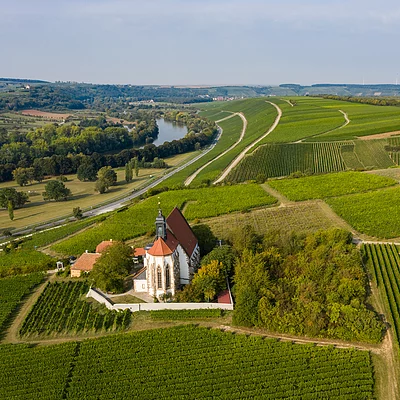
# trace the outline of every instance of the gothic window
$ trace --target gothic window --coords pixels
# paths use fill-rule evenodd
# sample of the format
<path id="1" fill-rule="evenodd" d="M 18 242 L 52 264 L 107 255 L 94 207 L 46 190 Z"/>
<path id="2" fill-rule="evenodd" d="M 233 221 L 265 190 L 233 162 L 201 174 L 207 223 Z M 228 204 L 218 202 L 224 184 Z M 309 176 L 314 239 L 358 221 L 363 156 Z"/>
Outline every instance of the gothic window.
<path id="1" fill-rule="evenodd" d="M 170 272 L 170 268 L 168 264 L 166 267 L 166 289 L 169 289 L 171 285 Z"/>
<path id="2" fill-rule="evenodd" d="M 157 287 L 158 289 L 162 289 L 162 276 L 161 269 L 158 265 L 157 272 Z"/>

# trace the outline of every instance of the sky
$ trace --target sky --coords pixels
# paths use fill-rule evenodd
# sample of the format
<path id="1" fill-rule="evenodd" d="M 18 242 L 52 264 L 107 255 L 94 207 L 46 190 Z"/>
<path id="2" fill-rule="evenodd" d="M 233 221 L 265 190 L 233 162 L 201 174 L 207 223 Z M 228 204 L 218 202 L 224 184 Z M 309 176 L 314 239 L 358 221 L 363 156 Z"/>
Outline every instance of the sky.
<path id="1" fill-rule="evenodd" d="M 371 83 L 395 83 L 400 70 L 400 53 L 398 45 L 400 36 L 400 2 L 396 0 L 210 0 L 0 0 L 0 77 L 40 79 L 52 81 L 68 81 L 144 85 L 214 85 L 245 84 L 274 85 L 284 83 L 312 84 L 317 83 Z"/>

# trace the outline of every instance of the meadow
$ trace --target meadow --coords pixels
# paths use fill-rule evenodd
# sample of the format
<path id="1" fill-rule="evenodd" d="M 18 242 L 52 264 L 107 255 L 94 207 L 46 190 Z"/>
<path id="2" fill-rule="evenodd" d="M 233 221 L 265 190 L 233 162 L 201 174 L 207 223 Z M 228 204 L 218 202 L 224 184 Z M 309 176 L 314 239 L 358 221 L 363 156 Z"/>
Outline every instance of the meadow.
<path id="1" fill-rule="evenodd" d="M 185 217 L 189 220 L 206 218 L 243 210 L 269 205 L 276 203 L 276 199 L 269 195 L 258 185 L 251 184 L 245 185 L 228 186 L 213 188 L 190 189 L 164 192 L 140 202 L 111 216 L 100 224 L 51 247 L 56 252 L 68 255 L 72 254 L 78 255 L 86 250 L 93 251 L 98 243 L 111 238 L 115 240 L 128 240 L 154 231 L 154 223 L 157 212 L 159 200 L 164 214 L 167 216 L 175 206 L 183 210 Z"/>
<path id="2" fill-rule="evenodd" d="M 349 171 L 325 175 L 320 175 L 305 177 L 294 179 L 281 179 L 268 181 L 268 185 L 277 190 L 290 200 L 295 201 L 301 201 L 313 199 L 323 199 L 331 197 L 346 195 L 357 193 L 366 192 L 390 186 L 396 185 L 397 181 L 392 178 L 370 174 Z"/>
<path id="3" fill-rule="evenodd" d="M 4 209 L 0 209 L 0 225 L 3 229 L 12 230 L 32 226 L 45 221 L 71 216 L 73 208 L 77 207 L 86 210 L 116 199 L 121 198 L 129 194 L 135 189 L 139 188 L 155 178 L 161 176 L 165 173 L 166 169 L 139 169 L 139 177 L 134 177 L 132 182 L 128 184 L 125 181 L 125 172 L 124 168 L 119 168 L 114 170 L 117 174 L 117 185 L 113 186 L 104 194 L 99 194 L 95 192 L 95 182 L 81 181 L 77 178 L 76 174 L 72 175 L 66 175 L 67 181 L 64 185 L 71 190 L 72 196 L 66 202 L 44 201 L 42 195 L 45 186 L 51 179 L 47 179 L 39 183 L 38 182 L 22 187 L 18 186 L 14 181 L 2 183 L 0 183 L 0 189 L 12 187 L 19 191 L 27 192 L 29 196 L 29 202 L 21 208 L 14 211 L 14 221 L 9 219 L 8 212 Z M 164 160 L 172 167 L 183 162 L 185 158 L 193 156 L 190 152 L 183 159 L 182 155 Z"/>
<path id="4" fill-rule="evenodd" d="M 131 314 L 129 310 L 123 312 L 111 311 L 97 304 L 92 304 L 86 301 L 84 297 L 89 289 L 89 283 L 84 281 L 66 282 L 60 282 L 48 283 L 46 287 L 34 305 L 24 321 L 19 333 L 23 337 L 35 338 L 49 336 L 62 336 L 70 334 L 87 333 L 112 332 L 125 329 L 129 326 L 131 318 Z"/>
<path id="5" fill-rule="evenodd" d="M 359 232 L 374 237 L 387 239 L 400 237 L 400 212 L 396 206 L 400 201 L 400 187 L 394 187 L 381 190 L 332 198 L 327 199 L 327 202 L 337 214 L 344 219 Z"/>
<path id="6" fill-rule="evenodd" d="M 31 292 L 33 288 L 40 284 L 44 280 L 44 275 L 40 273 L 33 274 L 0 279 L 0 333 L 2 333 L 10 318 L 21 303 L 22 299 Z"/>

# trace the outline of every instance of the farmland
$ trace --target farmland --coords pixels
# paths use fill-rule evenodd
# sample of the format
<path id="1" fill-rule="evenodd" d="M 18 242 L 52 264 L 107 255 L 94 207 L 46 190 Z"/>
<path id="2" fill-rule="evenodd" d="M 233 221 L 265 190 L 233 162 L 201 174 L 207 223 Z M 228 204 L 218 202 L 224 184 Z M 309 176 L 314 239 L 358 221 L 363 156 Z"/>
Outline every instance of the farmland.
<path id="1" fill-rule="evenodd" d="M 25 337 L 54 336 L 83 333 L 111 332 L 127 328 L 130 322 L 130 312 L 126 311 L 118 313 L 117 311 L 110 311 L 106 309 L 94 309 L 93 305 L 81 299 L 87 292 L 89 288 L 88 283 L 82 281 L 74 282 L 71 281 L 67 282 L 56 282 L 48 284 L 23 323 L 20 331 L 20 335 Z"/>
<path id="2" fill-rule="evenodd" d="M 400 187 L 394 187 L 375 191 L 327 199 L 328 203 L 336 213 L 344 219 L 359 232 L 375 237 L 388 239 L 395 238 L 400 236 L 400 217 L 398 208 L 393 206 L 400 203 Z"/>
<path id="3" fill-rule="evenodd" d="M 112 239 L 117 240 L 127 240 L 154 231 L 154 220 L 158 207 L 159 200 L 163 211 L 166 216 L 176 206 L 181 209 L 186 204 L 184 211 L 185 216 L 188 220 L 211 217 L 229 213 L 235 211 L 247 210 L 256 207 L 275 204 L 276 199 L 269 196 L 259 185 L 247 185 L 228 186 L 215 188 L 188 189 L 161 193 L 158 198 L 154 196 L 112 216 L 98 226 L 91 228 L 61 243 L 55 245 L 51 248 L 60 253 L 77 255 L 86 250 L 93 250 L 100 241 Z"/>
<path id="4" fill-rule="evenodd" d="M 3 331 L 12 314 L 20 304 L 23 297 L 30 293 L 33 288 L 42 282 L 43 278 L 43 274 L 38 273 L 22 276 L 18 276 L 10 278 L 6 278 L 0 279 L 0 332 Z"/>
<path id="5" fill-rule="evenodd" d="M 393 332 L 397 345 L 397 349 L 400 344 L 400 271 L 399 267 L 400 263 L 400 259 L 398 249 L 395 245 L 387 244 L 366 244 L 363 246 L 371 275 L 381 294 L 388 319 L 393 328 Z"/>
<path id="6" fill-rule="evenodd" d="M 290 200 L 295 201 L 300 201 L 314 199 L 319 199 L 363 192 L 367 192 L 373 190 L 390 186 L 397 184 L 395 180 L 390 178 L 376 175 L 357 172 L 342 172 L 334 174 L 313 176 L 294 179 L 288 179 L 272 180 L 268 182 L 269 186 L 277 190 Z"/>
<path id="7" fill-rule="evenodd" d="M 369 353 L 350 349 L 337 349 L 330 346 L 301 345 L 253 336 L 238 335 L 188 325 L 172 328 L 139 332 L 50 346 L 31 348 L 25 345 L 0 345 L 0 363 L 7 366 L 0 371 L 0 395 L 2 399 L 58 398 L 77 399 L 88 398 L 145 399 L 195 399 L 211 398 L 228 399 L 241 399 L 250 397 L 254 399 L 276 399 L 291 398 L 314 399 L 325 397 L 332 399 L 374 399 L 373 371 Z"/>
<path id="8" fill-rule="evenodd" d="M 243 160 L 227 177 L 227 181 L 238 182 L 254 179 L 261 174 L 267 178 L 286 176 L 298 171 L 318 174 L 336 172 L 352 169 L 386 168 L 394 166 L 397 161 L 384 147 L 387 143 L 386 138 L 381 140 L 336 142 L 303 143 L 281 144 L 271 144 L 262 146 L 254 152 L 247 155 Z"/>

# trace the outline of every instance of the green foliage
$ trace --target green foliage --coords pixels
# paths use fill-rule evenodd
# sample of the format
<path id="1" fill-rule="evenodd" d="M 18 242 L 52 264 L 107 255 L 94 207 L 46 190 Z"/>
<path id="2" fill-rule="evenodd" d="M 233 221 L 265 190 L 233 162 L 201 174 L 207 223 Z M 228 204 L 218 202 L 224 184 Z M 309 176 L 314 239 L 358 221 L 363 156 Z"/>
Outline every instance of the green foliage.
<path id="1" fill-rule="evenodd" d="M 77 350 L 79 345 L 75 342 L 70 342 L 52 346 L 34 346 L 26 344 L 12 344 L 0 346 L 0 362 L 4 367 L 0 369 L 0 398 L 4 400 L 11 400 L 16 399 L 23 400 L 36 399 L 40 400 L 57 399 L 62 399 L 65 392 L 65 388 Z"/>
<path id="2" fill-rule="evenodd" d="M 138 399 L 156 398 L 191 399 L 233 399 L 238 398 L 267 399 L 281 399 L 289 396 L 300 399 L 325 398 L 348 400 L 363 399 L 373 399 L 374 377 L 369 353 L 350 349 L 338 349 L 331 347 L 317 347 L 313 345 L 301 345 L 253 336 L 238 335 L 192 326 L 180 326 L 175 328 L 154 330 L 122 335 L 117 335 L 81 342 L 67 390 L 67 399 L 97 398 Z M 146 370 L 145 382 L 143 375 Z"/>
<path id="3" fill-rule="evenodd" d="M 78 220 L 82 219 L 83 217 L 83 213 L 80 207 L 77 207 L 73 208 L 73 216 Z"/>
<path id="4" fill-rule="evenodd" d="M 274 247 L 259 253 L 244 252 L 235 268 L 235 284 L 236 307 L 234 313 L 234 324 L 265 327 L 269 330 L 307 336 L 336 338 L 344 340 L 372 342 L 376 343 L 381 340 L 384 329 L 384 325 L 366 305 L 368 280 L 362 266 L 359 250 L 351 244 L 351 233 L 342 230 L 335 229 L 327 231 L 321 231 L 306 237 L 301 250 L 284 257 Z"/>
<path id="5" fill-rule="evenodd" d="M 386 311 L 386 315 L 393 329 L 395 339 L 400 345 L 400 290 L 398 283 L 400 280 L 400 274 L 399 270 L 400 260 L 398 249 L 395 245 L 387 244 L 364 244 L 363 248 L 368 266 L 374 281 L 382 297 Z"/>
<path id="6" fill-rule="evenodd" d="M 64 183 L 58 180 L 48 182 L 45 186 L 45 192 L 43 192 L 43 196 L 44 200 L 53 200 L 58 201 L 63 200 L 67 200 L 70 195 L 71 197 L 71 190 L 67 188 L 66 188 Z"/>
<path id="7" fill-rule="evenodd" d="M 122 292 L 124 288 L 124 280 L 131 271 L 133 266 L 132 255 L 132 248 L 124 243 L 116 242 L 105 249 L 100 257 L 96 262 L 91 273 L 91 278 L 96 286 L 104 291 L 118 292 Z"/>
<path id="8" fill-rule="evenodd" d="M 30 293 L 32 289 L 43 281 L 44 276 L 40 273 L 35 273 L 33 274 L 0 279 L 0 333 L 3 331 L 12 314 L 21 303 L 21 301 L 26 295 Z"/>
<path id="9" fill-rule="evenodd" d="M 26 337 L 40 336 L 41 337 L 50 335 L 55 336 L 73 334 L 77 333 L 110 332 L 126 329 L 130 322 L 131 312 L 127 310 L 123 312 L 111 311 L 97 305 L 95 306 L 82 299 L 89 289 L 88 283 L 84 281 L 75 282 L 69 281 L 67 282 L 59 282 L 49 283 L 33 307 L 24 321 L 20 331 L 20 335 Z"/>
<path id="10" fill-rule="evenodd" d="M 132 206 L 127 210 L 113 215 L 99 225 L 52 247 L 56 251 L 68 255 L 72 254 L 77 255 L 86 250 L 94 250 L 99 242 L 111 239 L 123 241 L 145 234 L 153 229 L 158 207 L 158 197 L 159 197 L 165 215 L 169 214 L 175 206 L 181 207 L 186 202 L 185 216 L 189 221 L 198 218 L 205 218 L 265 205 L 275 204 L 276 199 L 270 196 L 258 185 L 239 185 L 237 186 L 227 186 L 212 188 L 190 189 L 164 192 L 157 197 L 152 197 Z"/>
<path id="11" fill-rule="evenodd" d="M 234 252 L 231 246 L 227 245 L 223 245 L 221 246 L 215 247 L 212 251 L 202 258 L 201 263 L 202 267 L 203 266 L 212 262 L 210 261 L 216 260 L 220 263 L 222 263 L 226 276 L 229 276 L 233 269 L 236 257 Z"/>
<path id="12" fill-rule="evenodd" d="M 125 179 L 126 183 L 130 183 L 131 182 L 133 178 L 132 164 L 133 163 L 129 162 L 125 164 Z"/>
<path id="13" fill-rule="evenodd" d="M 372 236 L 380 238 L 392 238 L 400 236 L 400 217 L 398 208 L 393 206 L 400 203 L 400 188 L 394 187 L 377 191 L 327 199 L 327 201 L 336 213 L 344 219 L 359 232 Z"/>
<path id="14" fill-rule="evenodd" d="M 26 168 L 18 167 L 20 168 L 16 168 L 13 172 L 13 177 L 17 184 L 21 186 L 23 186 L 30 182 L 34 180 L 34 169 L 32 168 Z"/>
<path id="15" fill-rule="evenodd" d="M 218 318 L 223 315 L 223 310 L 219 309 L 197 309 L 193 310 L 162 310 L 150 311 L 150 315 L 152 319 L 157 320 L 180 320 L 201 319 Z"/>
<path id="16" fill-rule="evenodd" d="M 268 182 L 268 185 L 277 190 L 290 200 L 295 201 L 300 201 L 312 199 L 320 199 L 369 191 L 395 185 L 397 181 L 390 178 L 376 175 L 357 172 L 341 172 L 334 174 L 306 177 L 295 179 L 288 179 L 272 180 Z"/>
<path id="17" fill-rule="evenodd" d="M 212 232 L 209 226 L 205 224 L 199 224 L 192 227 L 193 232 L 197 239 L 199 244 L 200 250 L 200 256 L 202 257 L 209 253 L 215 247 L 217 239 Z"/>
<path id="18" fill-rule="evenodd" d="M 79 166 L 77 169 L 77 178 L 81 181 L 93 181 L 97 179 L 97 172 L 94 165 L 92 161 L 88 159 L 84 159 L 84 160 Z"/>
<path id="19" fill-rule="evenodd" d="M 0 189 L 0 207 L 6 208 L 10 205 L 9 204 L 10 201 L 13 208 L 14 209 L 19 208 L 23 206 L 27 201 L 28 203 L 28 194 L 25 192 L 18 192 L 16 189 L 12 188 L 3 188 L 5 189 Z"/>

